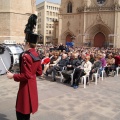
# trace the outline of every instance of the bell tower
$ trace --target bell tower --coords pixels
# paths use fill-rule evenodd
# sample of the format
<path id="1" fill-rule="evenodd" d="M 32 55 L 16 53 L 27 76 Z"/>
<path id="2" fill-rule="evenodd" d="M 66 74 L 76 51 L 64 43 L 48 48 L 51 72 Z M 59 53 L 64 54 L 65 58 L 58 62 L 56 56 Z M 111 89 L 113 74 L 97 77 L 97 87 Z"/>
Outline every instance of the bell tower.
<path id="1" fill-rule="evenodd" d="M 25 26 L 27 23 L 28 17 L 33 13 L 35 13 L 36 1 L 34 0 L 1 0 L 0 3 L 0 22 L 1 20 L 0 25 L 0 43 L 1 43 L 5 40 L 14 40 L 18 43 L 23 43 L 24 39 L 24 32 Z"/>

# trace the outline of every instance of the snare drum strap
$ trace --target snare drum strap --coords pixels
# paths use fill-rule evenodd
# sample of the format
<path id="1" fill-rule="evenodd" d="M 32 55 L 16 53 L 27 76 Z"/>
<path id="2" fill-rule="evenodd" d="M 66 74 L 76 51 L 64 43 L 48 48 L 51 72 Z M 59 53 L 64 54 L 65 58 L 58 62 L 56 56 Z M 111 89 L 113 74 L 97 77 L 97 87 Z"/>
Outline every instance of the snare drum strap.
<path id="1" fill-rule="evenodd" d="M 21 66 L 22 56 L 24 52 L 22 52 L 19 57 L 19 62 L 20 74 L 21 72 Z"/>
<path id="2" fill-rule="evenodd" d="M 32 58 L 34 62 L 39 61 L 41 60 L 39 56 L 35 57 L 37 56 L 35 56 L 31 53 L 27 51 L 28 52 L 24 52 L 28 54 L 32 57 Z"/>
<path id="3" fill-rule="evenodd" d="M 3 54 L 5 50 L 5 48 L 1 46 L 0 47 L 0 54 Z"/>

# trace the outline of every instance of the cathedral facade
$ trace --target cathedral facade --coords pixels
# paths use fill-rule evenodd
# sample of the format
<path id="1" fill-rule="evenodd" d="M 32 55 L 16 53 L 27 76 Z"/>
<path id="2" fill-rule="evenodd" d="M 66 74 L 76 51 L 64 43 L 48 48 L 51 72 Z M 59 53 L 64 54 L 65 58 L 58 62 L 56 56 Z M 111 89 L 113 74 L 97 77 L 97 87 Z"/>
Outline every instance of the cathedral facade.
<path id="1" fill-rule="evenodd" d="M 28 18 L 31 14 L 35 12 L 35 8 L 36 4 L 35 0 L 0 0 L 0 43 L 3 43 L 4 40 L 14 40 L 18 43 L 23 43 L 24 41 L 24 33 L 25 25 L 27 24 Z"/>
<path id="2" fill-rule="evenodd" d="M 65 44 L 70 42 L 74 42 L 74 45 L 77 46 L 81 46 L 85 45 L 97 47 L 114 47 L 119 48 L 120 46 L 120 22 L 119 24 L 120 18 L 120 0 L 62 0 L 61 3 L 61 7 L 59 17 L 58 33 L 60 33 L 54 38 L 58 38 L 58 43 L 62 43 Z"/>

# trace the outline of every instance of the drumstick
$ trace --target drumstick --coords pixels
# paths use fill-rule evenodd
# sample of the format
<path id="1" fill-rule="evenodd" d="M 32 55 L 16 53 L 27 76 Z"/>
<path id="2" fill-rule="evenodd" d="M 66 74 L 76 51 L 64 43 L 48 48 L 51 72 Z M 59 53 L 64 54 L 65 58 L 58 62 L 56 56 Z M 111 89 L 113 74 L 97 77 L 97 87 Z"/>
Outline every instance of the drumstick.
<path id="1" fill-rule="evenodd" d="M 5 65 L 2 58 L 0 57 L 1 60 L 4 67 L 7 72 L 8 70 Z"/>

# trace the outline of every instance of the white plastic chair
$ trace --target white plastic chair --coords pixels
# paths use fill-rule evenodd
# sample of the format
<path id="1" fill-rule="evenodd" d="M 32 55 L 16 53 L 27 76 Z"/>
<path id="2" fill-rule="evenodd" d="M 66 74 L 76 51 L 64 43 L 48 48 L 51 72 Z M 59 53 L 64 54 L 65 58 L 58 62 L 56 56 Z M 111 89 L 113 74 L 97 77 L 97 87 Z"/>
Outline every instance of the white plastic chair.
<path id="1" fill-rule="evenodd" d="M 60 75 L 60 82 L 63 82 L 63 78 L 64 78 L 62 74 L 62 71 L 59 71 Z"/>
<path id="2" fill-rule="evenodd" d="M 86 75 L 82 76 L 81 80 L 82 84 L 84 80 L 84 88 L 86 88 L 86 81 L 87 77 L 89 82 L 89 75 Z"/>
<path id="3" fill-rule="evenodd" d="M 73 77 L 75 70 L 76 69 L 74 69 L 70 76 L 71 76 L 71 86 L 73 83 Z"/>
<path id="4" fill-rule="evenodd" d="M 103 81 L 105 70 L 104 69 L 100 72 L 102 72 L 102 81 Z"/>
<path id="5" fill-rule="evenodd" d="M 65 65 L 62 70 L 62 71 L 58 71 L 58 74 L 59 72 L 61 77 L 60 78 L 60 82 L 63 82 L 63 78 L 64 78 L 62 74 L 63 69 L 64 71 L 66 69 Z"/>
<path id="6" fill-rule="evenodd" d="M 100 77 L 99 70 L 101 69 L 100 67 L 97 71 L 97 73 L 93 73 L 92 77 L 92 81 L 94 76 L 95 80 L 95 85 L 97 85 L 98 79 L 98 77 L 100 81 Z M 103 81 L 105 71 L 104 68 L 101 72 L 102 75 L 101 80 Z"/>
<path id="7" fill-rule="evenodd" d="M 92 81 L 94 77 L 95 79 L 95 85 L 97 85 L 98 77 L 100 81 L 100 77 L 99 70 L 98 68 L 97 72 L 92 74 Z"/>
<path id="8" fill-rule="evenodd" d="M 102 75 L 101 80 L 103 81 L 105 70 L 105 66 L 104 69 L 101 71 Z M 100 74 L 98 72 L 99 76 L 100 78 Z M 101 69 L 101 68 L 100 67 L 100 69 Z"/>
<path id="9" fill-rule="evenodd" d="M 73 83 L 73 77 L 75 70 L 75 68 L 71 74 L 70 73 L 71 81 L 71 86 Z M 61 73 L 61 81 L 62 83 L 64 78 L 61 71 L 60 75 Z"/>
<path id="10" fill-rule="evenodd" d="M 61 77 L 60 79 L 61 83 L 63 81 L 63 77 L 62 72 L 64 69 L 65 71 L 65 65 L 62 69 L 62 71 L 57 71 L 56 73 L 59 73 Z M 53 71 L 51 74 L 51 75 L 53 79 Z"/>
<path id="11" fill-rule="evenodd" d="M 87 77 L 89 82 L 89 75 L 85 75 L 81 77 L 81 82 L 83 83 L 84 80 L 84 88 L 86 88 L 86 81 Z M 73 77 L 75 70 L 75 68 L 73 72 L 71 75 L 71 86 L 73 83 Z"/>
<path id="12" fill-rule="evenodd" d="M 116 69 L 117 73 L 117 77 L 120 69 L 120 67 L 117 67 Z"/>

